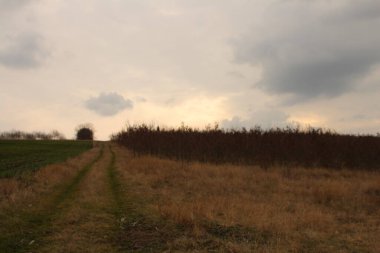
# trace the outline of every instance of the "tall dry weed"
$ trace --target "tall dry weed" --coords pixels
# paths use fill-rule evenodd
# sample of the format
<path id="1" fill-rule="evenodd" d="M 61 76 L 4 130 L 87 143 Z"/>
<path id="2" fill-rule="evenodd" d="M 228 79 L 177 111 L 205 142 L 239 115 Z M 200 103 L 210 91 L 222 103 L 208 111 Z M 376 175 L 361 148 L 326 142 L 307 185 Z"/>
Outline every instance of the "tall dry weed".
<path id="1" fill-rule="evenodd" d="M 264 236 L 255 247 L 259 252 L 293 251 L 324 252 L 345 252 L 348 247 L 353 250 L 375 252 L 373 249 L 379 248 L 379 242 L 374 238 L 380 238 L 380 218 L 379 191 L 380 173 L 373 171 L 331 170 L 322 168 L 310 169 L 299 167 L 272 167 L 265 170 L 255 166 L 217 165 L 194 162 L 185 163 L 151 156 L 135 156 L 129 151 L 123 148 L 117 148 L 118 166 L 126 183 L 133 184 L 134 193 L 142 198 L 151 200 L 151 208 L 162 216 L 179 224 L 193 228 L 198 236 L 208 234 L 208 224 L 219 224 L 231 229 L 241 227 L 258 230 Z M 247 244 L 234 242 L 234 247 L 244 249 Z"/>

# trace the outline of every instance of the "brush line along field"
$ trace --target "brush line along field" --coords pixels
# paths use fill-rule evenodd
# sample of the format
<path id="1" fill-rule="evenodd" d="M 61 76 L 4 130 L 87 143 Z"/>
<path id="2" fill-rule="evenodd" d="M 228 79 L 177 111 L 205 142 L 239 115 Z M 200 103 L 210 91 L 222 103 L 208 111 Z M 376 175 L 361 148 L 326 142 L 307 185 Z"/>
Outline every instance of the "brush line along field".
<path id="1" fill-rule="evenodd" d="M 324 168 L 313 168 L 273 166 L 265 169 L 252 165 L 211 164 L 196 162 L 178 161 L 147 155 L 140 155 L 114 143 L 96 142 L 93 148 L 63 162 L 48 165 L 19 177 L 0 178 L 0 253 L 35 252 L 229 252 L 380 252 L 380 172 L 372 170 L 331 170 Z"/>
<path id="2" fill-rule="evenodd" d="M 155 155 L 185 161 L 193 161 L 208 162 L 220 164 L 226 163 L 257 165 L 262 167 L 281 166 L 298 166 L 312 168 L 324 167 L 334 169 L 376 170 L 380 170 L 380 136 L 366 135 L 354 135 L 340 134 L 333 131 L 317 128 L 310 128 L 303 129 L 295 127 L 264 129 L 257 127 L 248 130 L 243 128 L 239 130 L 219 129 L 217 125 L 213 128 L 208 128 L 201 130 L 183 126 L 176 129 L 155 127 L 143 124 L 141 125 L 128 126 L 125 130 L 113 135 L 112 139 L 137 153 Z"/>
<path id="3" fill-rule="evenodd" d="M 64 161 L 70 157 L 76 156 L 92 147 L 92 142 L 88 141 L 79 142 L 77 141 L 62 140 L 58 141 L 48 140 L 0 140 L 0 177 L 10 177 L 22 174 L 29 170 L 32 171 L 48 164 Z"/>

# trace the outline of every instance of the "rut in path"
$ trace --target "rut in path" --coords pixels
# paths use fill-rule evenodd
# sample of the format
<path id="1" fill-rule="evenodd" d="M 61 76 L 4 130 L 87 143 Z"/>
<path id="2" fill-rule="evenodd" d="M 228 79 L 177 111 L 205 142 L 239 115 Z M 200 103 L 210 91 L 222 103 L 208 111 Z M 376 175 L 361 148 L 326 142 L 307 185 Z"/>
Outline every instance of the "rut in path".
<path id="1" fill-rule="evenodd" d="M 111 172 L 115 159 L 115 157 L 111 150 L 110 146 L 106 146 L 103 157 L 98 163 L 96 163 L 86 176 L 71 201 L 67 201 L 63 206 L 65 210 L 51 225 L 51 233 L 44 239 L 45 243 L 38 251 L 39 252 L 103 252 L 118 252 L 113 239 L 118 230 L 118 222 L 117 218 L 120 211 L 119 204 L 121 200 L 110 184 Z"/>
<path id="2" fill-rule="evenodd" d="M 5 253 L 10 252 L 14 253 L 21 252 L 66 252 L 119 252 L 140 251 L 149 252 L 163 248 L 165 244 L 161 235 L 157 229 L 161 224 L 146 219 L 134 199 L 129 196 L 120 173 L 121 167 L 116 165 L 116 155 L 110 143 L 105 143 L 95 158 L 88 157 L 89 161 L 83 168 L 77 170 L 77 175 L 71 177 L 62 182 L 61 187 L 51 192 L 47 196 L 37 195 L 38 206 L 33 210 L 25 211 L 23 222 L 18 224 L 20 228 L 20 233 L 10 233 L 5 236 L 0 236 L 0 249 L 5 249 Z M 5 248 L 2 242 L 6 242 Z"/>
<path id="3" fill-rule="evenodd" d="M 104 147 L 102 146 L 100 149 L 96 148 L 88 154 L 98 152 L 94 159 L 87 155 L 83 156 L 90 161 L 83 160 L 79 163 L 83 164 L 76 169 L 76 175 L 62 178 L 62 183 L 50 185 L 50 191 L 38 194 L 38 195 L 32 193 L 32 202 L 26 205 L 27 199 L 20 199 L 21 201 L 18 205 L 8 210 L 2 210 L 1 214 L 3 217 L 0 230 L 0 251 L 3 253 L 12 252 L 10 253 L 25 252 L 35 252 L 36 247 L 41 244 L 45 235 L 50 233 L 50 224 L 62 211 L 62 205 L 70 199 L 74 194 L 85 176 L 92 168 L 103 156 Z M 64 166 L 68 172 L 73 169 L 68 162 Z M 25 190 L 29 191 L 34 191 L 32 187 Z M 50 184 L 46 178 L 44 184 Z M 53 175 L 54 171 L 50 171 L 50 175 Z"/>
<path id="4" fill-rule="evenodd" d="M 119 184 L 115 169 L 115 155 L 109 143 L 103 145 L 95 158 L 87 157 L 88 161 L 82 168 L 78 167 L 77 174 L 64 180 L 58 188 L 51 192 L 46 192 L 47 196 L 37 195 L 33 210 L 13 210 L 19 218 L 13 222 L 9 218 L 6 233 L 0 236 L 0 253 L 33 252 L 115 252 L 120 251 L 115 239 L 120 231 L 120 219 L 123 215 L 122 203 L 122 198 L 119 191 Z"/>
<path id="5" fill-rule="evenodd" d="M 116 165 L 116 154 L 112 149 L 110 144 L 107 144 L 104 153 L 104 157 L 92 169 L 83 181 L 75 196 L 71 201 L 67 201 L 64 206 L 65 212 L 57 219 L 52 224 L 52 233 L 45 240 L 46 244 L 37 251 L 40 252 L 82 252 L 94 253 L 101 252 L 157 252 L 165 249 L 167 236 L 158 228 L 162 228 L 166 225 L 145 217 L 140 208 L 128 194 L 125 190 L 126 185 L 122 184 L 118 169 Z"/>

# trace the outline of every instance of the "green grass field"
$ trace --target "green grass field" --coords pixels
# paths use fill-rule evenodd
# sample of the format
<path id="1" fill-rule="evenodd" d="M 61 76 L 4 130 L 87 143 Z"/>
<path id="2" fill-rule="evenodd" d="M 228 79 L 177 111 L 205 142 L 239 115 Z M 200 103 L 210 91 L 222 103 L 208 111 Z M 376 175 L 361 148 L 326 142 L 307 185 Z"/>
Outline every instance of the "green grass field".
<path id="1" fill-rule="evenodd" d="M 11 177 L 19 175 L 28 171 L 32 171 L 51 163 L 61 162 L 69 158 L 77 155 L 93 147 L 91 141 L 78 141 L 66 140 L 54 141 L 50 140 L 46 141 L 42 140 L 0 140 L 0 177 Z"/>

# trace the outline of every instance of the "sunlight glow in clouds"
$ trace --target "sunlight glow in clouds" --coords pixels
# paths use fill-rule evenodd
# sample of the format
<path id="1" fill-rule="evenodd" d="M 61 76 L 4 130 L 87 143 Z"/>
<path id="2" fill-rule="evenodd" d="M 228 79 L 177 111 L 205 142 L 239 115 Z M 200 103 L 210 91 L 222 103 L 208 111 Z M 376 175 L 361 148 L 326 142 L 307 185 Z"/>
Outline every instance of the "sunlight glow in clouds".
<path id="1" fill-rule="evenodd" d="M 289 122 L 293 122 L 301 125 L 302 126 L 313 126 L 326 127 L 326 119 L 320 116 L 321 115 L 316 115 L 308 114 L 310 115 L 305 115 L 293 116 L 288 119 Z"/>
<path id="2" fill-rule="evenodd" d="M 349 133 L 379 133 L 380 105 L 380 33 L 376 32 L 380 26 L 380 4 L 378 0 L 294 1 L 267 0 L 205 1 L 161 0 L 155 1 L 143 0 L 139 1 L 101 0 L 88 1 L 70 0 L 0 0 L 0 132 L 12 129 L 49 131 L 56 128 L 71 138 L 76 125 L 85 122 L 93 122 L 98 139 L 107 139 L 111 133 L 121 129 L 126 122 L 149 123 L 177 126 L 183 123 L 198 127 L 217 122 L 226 127 L 281 126 L 294 122 L 326 127 Z"/>

